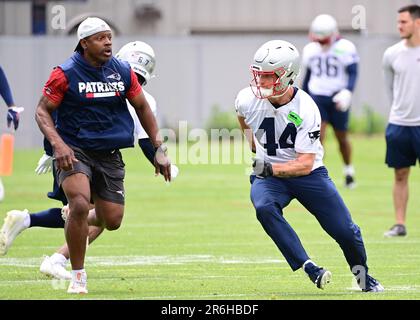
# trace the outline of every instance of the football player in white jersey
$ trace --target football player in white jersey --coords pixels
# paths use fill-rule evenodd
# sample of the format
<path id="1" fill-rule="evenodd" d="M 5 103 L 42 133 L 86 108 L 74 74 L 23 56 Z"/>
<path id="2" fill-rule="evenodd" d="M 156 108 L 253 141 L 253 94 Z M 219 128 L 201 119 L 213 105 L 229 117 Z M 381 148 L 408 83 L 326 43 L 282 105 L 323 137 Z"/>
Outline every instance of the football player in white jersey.
<path id="1" fill-rule="evenodd" d="M 353 222 L 349 212 L 323 164 L 323 148 L 319 140 L 321 121 L 320 113 L 315 103 L 307 93 L 293 86 L 300 69 L 299 53 L 295 46 L 288 42 L 280 40 L 273 40 L 264 44 L 256 51 L 251 69 L 253 79 L 250 86 L 240 91 L 236 98 L 235 105 L 239 122 L 256 155 L 253 166 L 255 174 L 251 176 L 251 199 L 256 211 L 257 217 L 266 232 L 272 239 L 294 272 L 302 267 L 316 287 L 323 289 L 331 280 L 331 272 L 315 264 L 309 257 L 295 232 L 284 217 L 283 209 L 295 198 L 320 222 L 321 226 L 340 246 L 353 274 L 357 275 L 359 285 L 364 292 L 376 292 L 384 290 L 380 283 L 368 274 L 367 259 L 364 245 L 359 227 Z"/>
<path id="2" fill-rule="evenodd" d="M 344 164 L 345 186 L 352 189 L 355 185 L 354 176 L 354 167 L 352 166 L 351 151 L 351 145 L 347 133 L 348 129 L 349 113 L 352 97 L 357 78 L 358 66 L 359 58 L 355 47 L 353 43 L 340 37 L 336 21 L 331 15 L 321 14 L 314 19 L 310 28 L 310 37 L 312 41 L 304 47 L 302 57 L 302 63 L 306 73 L 303 80 L 302 89 L 309 93 L 319 107 L 322 119 L 321 130 L 321 144 L 324 140 L 326 127 L 329 123 L 333 128 L 337 139 Z"/>
<path id="3" fill-rule="evenodd" d="M 383 58 L 383 66 L 386 86 L 386 90 L 389 94 L 391 102 L 389 121 L 386 131 L 386 162 L 389 167 L 394 168 L 394 182 L 393 195 L 396 223 L 384 235 L 388 237 L 403 236 L 407 234 L 405 223 L 409 189 L 408 180 L 411 166 L 415 166 L 420 159 L 420 63 L 420 5 L 410 5 L 399 9 L 398 14 L 398 28 L 402 40 L 385 51 Z"/>
<path id="4" fill-rule="evenodd" d="M 54 175 L 53 192 L 48 193 L 48 197 L 61 201 L 64 205 L 63 209 L 59 208 L 53 208 L 37 213 L 30 213 L 26 210 L 13 210 L 7 213 L 4 224 L 0 232 L 0 255 L 6 254 L 17 235 L 27 228 L 35 227 L 56 228 L 64 228 L 64 221 L 68 213 L 67 200 L 63 192 L 58 186 Z M 154 52 L 151 46 L 141 41 L 137 41 L 128 43 L 120 49 L 115 57 L 128 62 L 136 74 L 141 85 L 145 86 L 152 77 L 156 61 Z M 66 280 L 71 279 L 71 274 L 65 269 L 69 256 L 67 245 L 66 243 L 51 256 L 46 256 L 43 261 L 40 267 L 40 271 L 45 274 L 52 277 Z M 147 159 L 154 165 L 155 149 L 137 117 L 133 107 L 126 101 L 132 115 L 135 125 L 134 133 L 139 145 Z M 36 169 L 36 174 L 43 174 L 52 170 L 52 150 L 49 150 L 50 146 L 45 145 L 46 153 L 41 158 Z M 103 232 L 104 228 L 91 225 L 89 227 L 89 244 L 93 241 Z M 156 101 L 153 96 L 142 89 L 153 113 L 156 117 Z M 175 165 L 171 165 L 171 178 L 175 179 L 178 173 L 178 169 Z M 88 220 L 92 221 L 96 219 L 95 209 L 91 209 Z"/>

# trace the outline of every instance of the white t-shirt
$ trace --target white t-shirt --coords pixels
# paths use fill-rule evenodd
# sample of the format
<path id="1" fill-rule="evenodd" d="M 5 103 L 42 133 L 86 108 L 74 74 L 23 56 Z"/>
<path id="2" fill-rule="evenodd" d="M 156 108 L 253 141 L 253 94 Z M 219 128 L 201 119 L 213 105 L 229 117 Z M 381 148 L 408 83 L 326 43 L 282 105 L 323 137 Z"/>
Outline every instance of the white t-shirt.
<path id="1" fill-rule="evenodd" d="M 322 46 L 317 42 L 311 42 L 304 47 L 302 55 L 302 66 L 311 71 L 311 76 L 308 84 L 308 88 L 311 94 L 329 96 L 330 96 L 347 87 L 348 82 L 348 75 L 345 69 L 350 65 L 359 62 L 359 57 L 355 46 L 351 41 L 344 39 L 339 39 L 330 46 L 328 50 L 323 51 Z"/>
<path id="2" fill-rule="evenodd" d="M 383 58 L 383 65 L 386 89 L 392 103 L 389 118 L 389 122 L 393 124 L 407 126 L 420 126 L 420 46 L 414 47 L 407 47 L 404 40 L 386 49 Z"/>
<path id="3" fill-rule="evenodd" d="M 321 122 L 321 118 L 318 107 L 309 95 L 302 90 L 298 90 L 293 99 L 288 103 L 276 109 L 267 99 L 258 99 L 253 93 L 251 88 L 247 87 L 238 93 L 235 103 L 236 111 L 239 116 L 244 118 L 245 122 L 252 130 L 256 147 L 257 158 L 273 163 L 283 163 L 297 159 L 297 153 L 312 153 L 316 154 L 314 164 L 312 170 L 324 165 L 322 160 L 324 152 L 319 139 Z"/>
<path id="4" fill-rule="evenodd" d="M 134 136 L 136 140 L 141 139 L 148 138 L 148 136 L 141 124 L 134 108 L 129 102 L 127 99 L 127 105 L 134 122 Z M 157 116 L 157 105 L 156 101 L 152 95 L 151 95 L 143 89 L 143 92 L 148 103 L 155 117 Z"/>

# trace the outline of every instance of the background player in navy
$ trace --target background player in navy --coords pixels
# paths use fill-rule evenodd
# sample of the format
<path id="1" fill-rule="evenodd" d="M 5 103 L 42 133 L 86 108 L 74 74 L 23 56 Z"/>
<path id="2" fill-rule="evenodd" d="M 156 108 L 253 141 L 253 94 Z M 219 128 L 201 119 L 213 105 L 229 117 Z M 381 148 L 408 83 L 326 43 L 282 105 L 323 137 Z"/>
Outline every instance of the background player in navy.
<path id="1" fill-rule="evenodd" d="M 324 142 L 326 126 L 329 122 L 333 128 L 337 139 L 344 164 L 345 186 L 352 189 L 355 185 L 354 178 L 354 167 L 352 166 L 351 151 L 351 145 L 347 134 L 349 117 L 349 109 L 351 105 L 352 95 L 356 82 L 359 58 L 354 44 L 348 40 L 341 38 L 338 31 L 336 19 L 329 15 L 323 14 L 316 17 L 311 24 L 310 33 L 311 43 L 307 44 L 303 50 L 302 59 L 302 63 L 306 73 L 302 85 L 303 90 L 309 93 L 317 105 L 320 111 L 322 120 L 321 129 L 321 143 Z"/>
<path id="2" fill-rule="evenodd" d="M 97 220 L 92 224 L 114 230 L 120 226 L 124 210 L 124 165 L 119 149 L 134 146 L 134 124 L 127 107 L 126 98 L 130 101 L 157 151 L 155 159 L 156 173 L 162 172 L 166 180 L 170 181 L 170 164 L 159 136 L 157 124 L 134 73 L 128 64 L 112 57 L 112 35 L 109 26 L 99 18 L 88 18 L 80 24 L 78 31 L 79 43 L 73 56 L 53 71 L 44 89 L 44 94 L 37 107 L 36 117 L 39 127 L 53 147 L 58 181 L 64 191 L 69 202 L 70 213 L 66 221 L 65 231 L 72 267 L 72 279 L 68 289 L 68 293 L 87 293 L 87 277 L 84 267 L 84 261 L 88 231 L 87 219 L 89 211 L 89 204 L 92 197 L 95 207 Z M 55 126 L 51 113 L 57 109 L 57 121 Z"/>
<path id="3" fill-rule="evenodd" d="M 393 197 L 396 223 L 384 234 L 386 237 L 403 236 L 407 235 L 406 224 L 406 214 L 409 192 L 408 180 L 410 172 L 410 167 L 415 165 L 420 158 L 420 5 L 411 5 L 401 8 L 398 12 L 398 29 L 402 40 L 385 51 L 383 58 L 383 66 L 385 78 L 386 91 L 389 95 L 391 103 L 389 121 L 386 131 L 386 162 L 389 167 L 394 168 L 394 180 Z"/>
<path id="4" fill-rule="evenodd" d="M 7 79 L 2 67 L 0 65 L 0 94 L 5 102 L 8 108 L 7 117 L 7 125 L 10 129 L 12 122 L 14 130 L 17 130 L 19 123 L 19 114 L 25 109 L 22 107 L 17 107 L 14 102 L 13 96 Z M 4 200 L 4 186 L 0 177 L 0 201 Z"/>
<path id="5" fill-rule="evenodd" d="M 295 232 L 283 216 L 283 210 L 293 199 L 297 199 L 318 220 L 322 227 L 340 246 L 353 273 L 358 275 L 358 284 L 364 292 L 374 292 L 383 291 L 383 287 L 368 274 L 367 258 L 364 245 L 359 227 L 353 222 L 349 212 L 323 164 L 323 148 L 319 140 L 321 119 L 317 106 L 308 94 L 292 86 L 300 70 L 299 54 L 295 46 L 285 41 L 274 40 L 266 43 L 256 51 L 251 69 L 253 76 L 252 85 L 239 92 L 235 103 L 239 122 L 247 137 L 256 153 L 256 159 L 253 164 L 255 176 L 251 176 L 251 199 L 256 211 L 257 217 L 266 232 L 272 239 L 286 259 L 293 271 L 302 268 L 317 287 L 323 289 L 331 278 L 331 272 L 316 265 L 309 257 Z"/>
<path id="6" fill-rule="evenodd" d="M 28 210 L 13 210 L 7 213 L 2 230 L 8 236 L 3 239 L 0 236 L 0 255 L 6 254 L 17 235 L 28 228 L 34 227 L 57 228 L 64 228 L 65 219 L 68 214 L 67 200 L 61 188 L 58 187 L 55 175 L 55 171 L 53 171 L 54 176 L 53 191 L 48 193 L 49 198 L 58 200 L 62 202 L 64 206 L 63 208 L 53 208 L 40 212 L 29 214 Z M 134 41 L 123 46 L 115 56 L 119 59 L 128 62 L 138 78 L 139 83 L 144 87 L 153 76 L 154 69 L 156 62 L 155 54 L 153 48 L 141 41 Z M 40 271 L 49 276 L 60 279 L 71 279 L 71 274 L 66 270 L 66 266 L 69 255 L 67 244 L 63 244 L 52 256 L 45 256 L 40 267 Z M 155 151 L 150 139 L 139 121 L 134 108 L 128 104 L 133 119 L 135 123 L 135 135 L 138 139 L 138 143 L 144 154 L 151 164 L 154 165 L 154 161 Z M 48 140 L 44 140 L 45 154 L 41 157 L 35 170 L 36 174 L 43 174 L 51 171 L 52 163 L 53 159 L 52 154 L 52 148 L 48 142 Z M 91 243 L 102 233 L 103 228 L 95 226 L 89 226 L 89 243 Z M 152 95 L 143 90 L 146 98 L 155 116 L 157 111 L 156 101 Z M 171 179 L 175 178 L 178 172 L 178 168 L 171 164 Z M 95 215 L 95 208 L 90 211 L 89 215 Z"/>

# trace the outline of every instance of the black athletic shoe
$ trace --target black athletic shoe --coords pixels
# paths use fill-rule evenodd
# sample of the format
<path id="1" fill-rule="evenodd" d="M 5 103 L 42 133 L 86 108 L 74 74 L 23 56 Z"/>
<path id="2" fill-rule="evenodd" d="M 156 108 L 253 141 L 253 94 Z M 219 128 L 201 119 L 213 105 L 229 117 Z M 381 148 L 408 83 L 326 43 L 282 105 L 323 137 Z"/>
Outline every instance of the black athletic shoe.
<path id="1" fill-rule="evenodd" d="M 401 224 L 395 224 L 387 231 L 384 234 L 385 237 L 391 237 L 406 236 L 407 234 L 406 228 L 405 225 Z"/>
<path id="2" fill-rule="evenodd" d="M 310 261 L 306 263 L 305 264 L 303 269 L 306 272 L 312 282 L 320 289 L 324 289 L 327 284 L 331 281 L 332 276 L 331 272 L 325 269 L 314 264 L 314 263 Z"/>
<path id="3" fill-rule="evenodd" d="M 353 176 L 351 175 L 346 175 L 345 178 L 345 187 L 349 189 L 351 189 L 355 188 L 356 184 Z"/>

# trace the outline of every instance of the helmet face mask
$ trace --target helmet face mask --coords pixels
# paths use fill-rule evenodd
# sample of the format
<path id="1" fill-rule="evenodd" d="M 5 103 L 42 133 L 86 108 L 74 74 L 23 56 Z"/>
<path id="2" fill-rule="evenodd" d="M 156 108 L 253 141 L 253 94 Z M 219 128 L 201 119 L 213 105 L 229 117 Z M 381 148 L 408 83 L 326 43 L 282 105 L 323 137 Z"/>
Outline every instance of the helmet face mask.
<path id="1" fill-rule="evenodd" d="M 316 35 L 312 33 L 311 32 L 310 37 L 311 41 L 316 42 L 323 46 L 329 45 L 333 42 L 333 36 L 322 36 Z"/>
<path id="2" fill-rule="evenodd" d="M 254 58 L 254 63 L 251 65 L 250 70 L 253 78 L 250 84 L 252 91 L 257 98 L 262 99 L 273 97 L 280 97 L 286 94 L 289 88 L 294 82 L 299 73 L 300 69 L 299 55 L 298 51 L 291 43 L 280 40 L 273 40 L 268 42 L 267 42 L 256 51 Z"/>
<path id="3" fill-rule="evenodd" d="M 139 41 L 134 41 L 136 42 L 131 42 L 123 46 L 116 55 L 117 58 L 128 62 L 135 73 L 141 76 L 144 80 L 143 85 L 146 85 L 148 81 L 152 78 L 156 62 L 154 51 L 149 45 L 143 42 Z"/>
<path id="4" fill-rule="evenodd" d="M 284 95 L 289 87 L 280 81 L 285 76 L 286 72 L 283 67 L 276 70 L 270 71 L 261 71 L 254 69 L 251 65 L 251 71 L 253 75 L 253 78 L 251 82 L 251 87 L 255 96 L 260 99 L 263 99 L 271 97 L 279 97 Z"/>

